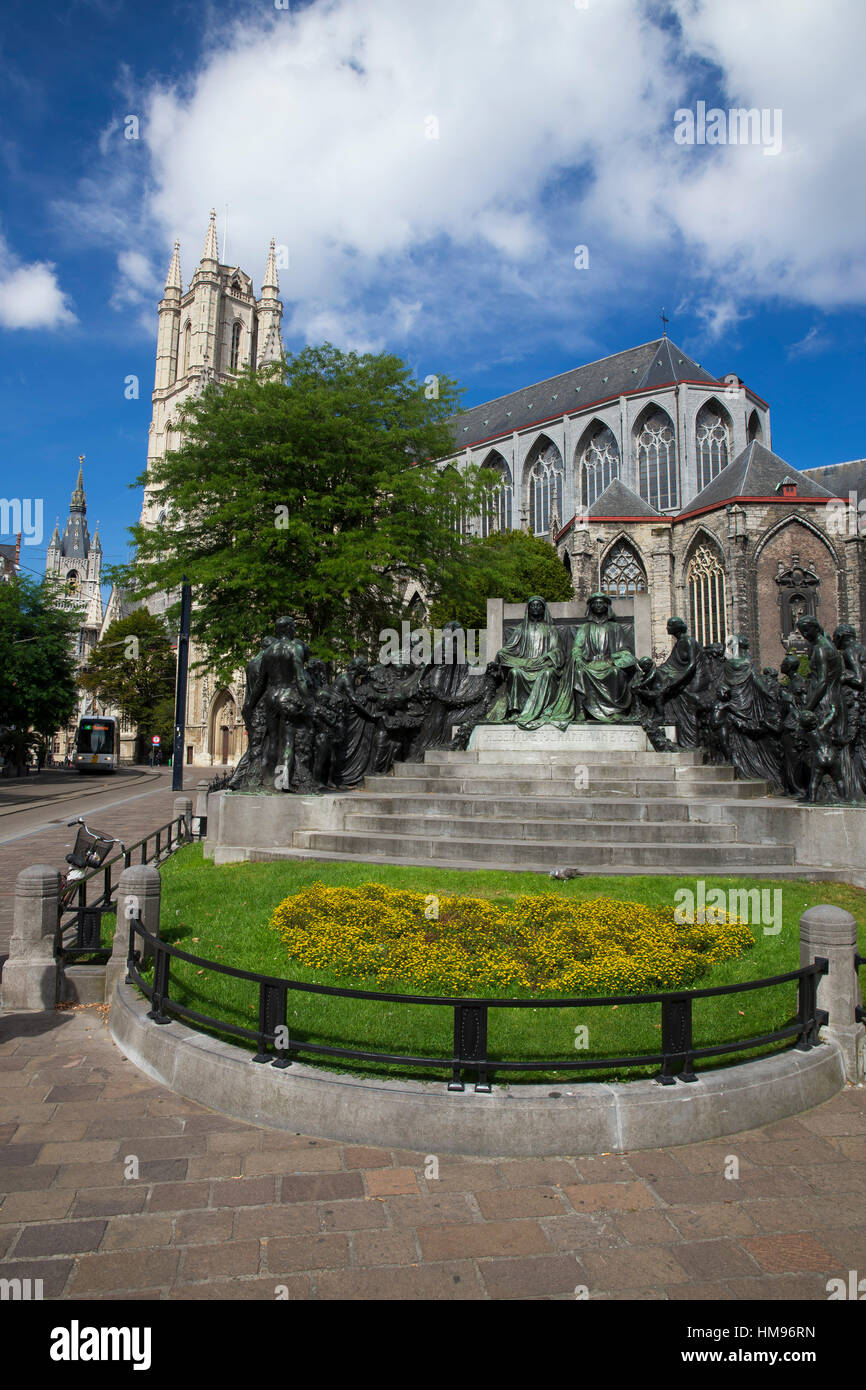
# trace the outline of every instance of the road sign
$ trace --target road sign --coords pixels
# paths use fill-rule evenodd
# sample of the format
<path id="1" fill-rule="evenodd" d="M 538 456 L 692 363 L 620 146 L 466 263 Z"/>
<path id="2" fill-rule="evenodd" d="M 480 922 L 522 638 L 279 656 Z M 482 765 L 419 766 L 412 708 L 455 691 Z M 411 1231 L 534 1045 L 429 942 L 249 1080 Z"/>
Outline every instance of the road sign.
<path id="1" fill-rule="evenodd" d="M 155 746 L 160 745 L 161 741 L 161 737 L 158 735 L 153 735 L 152 738 L 152 744 Z"/>

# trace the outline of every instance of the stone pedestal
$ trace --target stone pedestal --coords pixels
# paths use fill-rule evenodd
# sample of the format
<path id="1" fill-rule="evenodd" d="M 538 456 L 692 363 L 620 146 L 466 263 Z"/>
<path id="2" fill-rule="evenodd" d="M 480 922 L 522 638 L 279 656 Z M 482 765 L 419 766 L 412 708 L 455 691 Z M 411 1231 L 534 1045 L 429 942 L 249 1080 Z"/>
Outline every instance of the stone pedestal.
<path id="1" fill-rule="evenodd" d="M 159 935 L 161 892 L 161 878 L 158 870 L 155 866 L 140 865 L 127 868 L 120 875 L 116 896 L 117 910 L 117 920 L 111 956 L 106 967 L 105 998 L 109 1001 L 118 983 L 126 978 L 129 941 L 129 922 L 140 916 L 144 928 L 153 935 Z M 143 951 L 142 957 L 145 961 L 150 953 Z"/>
<path id="2" fill-rule="evenodd" d="M 608 751 L 612 753 L 623 752 L 652 752 L 652 747 L 642 727 L 636 724 L 587 723 L 569 725 L 564 731 L 550 725 L 534 730 L 522 730 L 514 724 L 482 724 L 473 728 L 467 749 L 474 751 L 495 751 L 547 752 L 552 751 L 579 752 Z M 665 730 L 669 739 L 674 732 L 673 728 Z"/>
<path id="3" fill-rule="evenodd" d="M 847 1081 L 860 1084 L 866 1076 L 866 1027 L 856 1021 L 856 1008 L 862 1001 L 858 976 L 854 962 L 857 937 L 857 924 L 855 918 L 845 910 L 832 905 L 819 905 L 807 910 L 800 918 L 800 963 L 802 967 L 821 957 L 828 959 L 830 971 L 818 980 L 817 1006 L 829 1013 L 829 1020 L 822 1032 L 837 1042 L 842 1051 Z"/>
<path id="4" fill-rule="evenodd" d="M 57 870 L 48 865 L 35 865 L 22 870 L 16 878 L 13 927 L 9 956 L 3 969 L 2 984 L 2 1004 L 5 1009 L 42 1010 L 55 1008 L 59 998 L 59 970 L 55 954 L 59 917 L 60 876 Z"/>

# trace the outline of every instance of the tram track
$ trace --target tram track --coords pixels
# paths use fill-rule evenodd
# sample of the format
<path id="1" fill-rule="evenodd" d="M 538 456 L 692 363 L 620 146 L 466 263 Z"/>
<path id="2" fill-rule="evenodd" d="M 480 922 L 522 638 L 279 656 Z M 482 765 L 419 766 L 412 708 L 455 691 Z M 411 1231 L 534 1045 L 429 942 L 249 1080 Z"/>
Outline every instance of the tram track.
<path id="1" fill-rule="evenodd" d="M 76 786 L 58 794 L 21 800 L 8 805 L 0 803 L 0 818 L 11 815 L 61 804 L 67 801 L 85 799 L 105 794 L 108 789 L 103 778 L 98 779 L 100 784 L 86 790 L 82 788 L 83 778 L 78 778 Z M 121 784 L 123 788 L 136 786 L 143 782 L 159 781 L 158 775 L 146 770 L 142 770 L 128 777 L 122 777 Z"/>

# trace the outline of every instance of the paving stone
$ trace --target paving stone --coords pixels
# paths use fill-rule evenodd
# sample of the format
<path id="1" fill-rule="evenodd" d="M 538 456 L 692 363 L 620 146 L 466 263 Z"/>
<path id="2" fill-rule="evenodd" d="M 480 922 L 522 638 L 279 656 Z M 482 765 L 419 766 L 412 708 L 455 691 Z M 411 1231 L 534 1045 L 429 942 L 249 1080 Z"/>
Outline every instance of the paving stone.
<path id="1" fill-rule="evenodd" d="M 412 1300 L 476 1300 L 485 1294 L 471 1263 L 458 1262 L 431 1266 L 402 1266 L 324 1271 L 316 1276 L 317 1295 L 320 1300 L 405 1301 Z"/>
<path id="2" fill-rule="evenodd" d="M 85 1256 L 79 1261 L 68 1290 L 70 1298 L 85 1297 L 94 1292 L 117 1292 L 139 1288 L 170 1286 L 174 1281 L 180 1256 L 176 1250 L 134 1250 Z"/>
<path id="3" fill-rule="evenodd" d="M 693 1279 L 701 1281 L 720 1280 L 750 1275 L 756 1272 L 754 1260 L 747 1254 L 742 1245 L 730 1240 L 719 1239 L 711 1241 L 684 1243 L 676 1247 L 676 1258 Z"/>
<path id="4" fill-rule="evenodd" d="M 242 1178 L 216 1181 L 211 1184 L 211 1207 L 229 1207 L 254 1206 L 273 1204 L 276 1196 L 276 1179 L 272 1177 L 260 1177 L 256 1178 Z"/>
<path id="5" fill-rule="evenodd" d="M 59 1223 L 48 1222 L 25 1227 L 20 1234 L 14 1252 L 16 1256 L 27 1257 L 52 1255 L 77 1254 L 98 1250 L 106 1228 L 106 1221 L 83 1220 Z"/>
<path id="6" fill-rule="evenodd" d="M 344 1146 L 343 1151 L 343 1161 L 345 1169 L 362 1169 L 392 1166 L 391 1151 L 384 1149 L 361 1146 Z"/>
<path id="7" fill-rule="evenodd" d="M 568 1214 L 569 1209 L 562 1193 L 554 1189 L 536 1187 L 532 1188 L 514 1188 L 483 1192 L 478 1195 L 477 1201 L 484 1217 L 489 1220 L 494 1220 L 527 1217 L 551 1217 Z"/>
<path id="8" fill-rule="evenodd" d="M 206 1154 L 189 1159 L 187 1167 L 187 1180 L 226 1178 L 236 1179 L 244 1176 L 243 1169 L 244 1157 L 240 1154 Z"/>
<path id="9" fill-rule="evenodd" d="M 838 1154 L 830 1144 L 818 1136 L 807 1134 L 804 1138 L 758 1142 L 745 1142 L 739 1147 L 743 1157 L 756 1164 L 788 1167 L 809 1164 L 838 1162 Z"/>
<path id="10" fill-rule="evenodd" d="M 577 1211 L 582 1212 L 599 1210 L 616 1211 L 631 1211 L 655 1206 L 655 1200 L 650 1190 L 641 1182 L 612 1182 L 610 1183 L 590 1183 L 566 1187 L 563 1191 Z"/>
<path id="11" fill-rule="evenodd" d="M 243 1159 L 243 1171 L 245 1176 L 272 1174 L 316 1172 L 321 1171 L 341 1171 L 341 1157 L 339 1149 L 335 1147 L 331 1149 L 321 1149 L 302 1151 L 293 1148 L 284 1152 L 274 1150 L 249 1153 Z"/>
<path id="12" fill-rule="evenodd" d="M 764 1271 L 772 1273 L 794 1273 L 807 1270 L 829 1270 L 838 1263 L 828 1250 L 807 1233 L 798 1233 L 756 1237 L 744 1237 L 740 1243 Z"/>
<path id="13" fill-rule="evenodd" d="M 587 1182 L 609 1182 L 634 1180 L 635 1174 L 628 1157 L 616 1154 L 607 1154 L 592 1156 L 578 1156 L 573 1159 L 579 1178 Z"/>
<path id="14" fill-rule="evenodd" d="M 186 1284 L 171 1290 L 168 1296 L 171 1300 L 196 1301 L 263 1301 L 267 1302 L 305 1300 L 311 1298 L 311 1282 L 308 1276 L 280 1275 L 267 1278 L 247 1278 L 225 1279 L 208 1283 Z"/>
<path id="15" fill-rule="evenodd" d="M 108 1162 L 116 1156 L 118 1146 L 116 1140 L 64 1141 L 56 1143 L 47 1143 L 42 1146 L 38 1161 L 42 1163 L 70 1165 L 74 1164 L 100 1164 Z"/>
<path id="16" fill-rule="evenodd" d="M 414 1233 L 408 1230 L 362 1230 L 352 1233 L 351 1244 L 355 1264 L 364 1267 L 383 1265 L 407 1265 L 421 1262 Z"/>
<path id="17" fill-rule="evenodd" d="M 505 1187 L 505 1181 L 501 1175 L 497 1164 L 465 1161 L 445 1156 L 439 1158 L 439 1176 L 435 1179 L 423 1179 L 423 1168 L 418 1176 L 426 1183 L 428 1191 L 437 1190 L 442 1192 L 457 1191 L 471 1191 L 476 1192 Z M 416 1171 L 413 1169 L 396 1169 L 393 1171 Z"/>
<path id="18" fill-rule="evenodd" d="M 124 1185 L 110 1188 L 86 1190 L 75 1195 L 71 1214 L 76 1217 L 95 1216 L 109 1216 L 141 1212 L 147 1200 L 148 1190 L 146 1186 L 129 1182 Z M 69 1196 L 73 1195 L 69 1189 Z"/>
<path id="19" fill-rule="evenodd" d="M 188 1246 L 184 1250 L 178 1278 L 179 1283 L 193 1282 L 210 1279 L 256 1274 L 260 1273 L 260 1242 L 252 1240 Z"/>
<path id="20" fill-rule="evenodd" d="M 363 1173 L 368 1196 L 414 1195 L 419 1189 L 415 1171 L 409 1168 L 375 1168 Z M 468 1190 L 472 1190 L 471 1183 Z"/>
<path id="21" fill-rule="evenodd" d="M 23 1167 L 9 1166 L 2 1169 L 2 1190 L 7 1193 L 31 1190 L 41 1190 L 51 1186 L 58 1172 L 57 1168 L 33 1163 L 29 1166 Z"/>
<path id="22" fill-rule="evenodd" d="M 552 1246 L 555 1250 L 580 1252 L 590 1249 L 609 1249 L 624 1246 L 625 1239 L 615 1226 L 612 1217 L 602 1211 L 578 1215 L 573 1214 L 544 1220 L 540 1223 Z"/>
<path id="23" fill-rule="evenodd" d="M 690 1210 L 672 1206 L 665 1210 L 665 1216 L 686 1240 L 718 1236 L 735 1236 L 758 1233 L 760 1229 L 753 1218 L 752 1211 L 759 1203 L 738 1204 L 732 1201 L 725 1204 L 712 1204 Z"/>
<path id="24" fill-rule="evenodd" d="M 658 1210 L 644 1210 L 635 1212 L 617 1212 L 614 1217 L 613 1224 L 622 1237 L 630 1244 L 638 1245 L 675 1243 L 680 1239 L 680 1234 L 665 1214 Z"/>
<path id="25" fill-rule="evenodd" d="M 171 1217 L 145 1214 L 117 1217 L 106 1222 L 106 1229 L 100 1250 L 107 1251 L 164 1246 L 172 1243 L 173 1223 Z"/>
<path id="26" fill-rule="evenodd" d="M 518 1220 L 467 1224 L 458 1224 L 442 1227 L 420 1227 L 416 1232 L 424 1259 L 431 1262 L 454 1259 L 503 1256 L 531 1255 L 550 1252 L 550 1246 L 544 1232 L 538 1222 Z"/>
<path id="27" fill-rule="evenodd" d="M 590 1298 L 595 1297 L 597 1292 L 621 1289 L 686 1283 L 689 1277 L 678 1257 L 684 1246 L 676 1246 L 676 1255 L 670 1250 L 656 1246 L 646 1247 L 631 1247 L 605 1253 L 590 1251 L 581 1257 L 587 1272 Z"/>
<path id="28" fill-rule="evenodd" d="M 125 1180 L 124 1163 L 121 1159 L 113 1163 L 87 1164 L 72 1164 L 48 1171 L 56 1172 L 56 1186 L 64 1188 L 101 1188 L 118 1185 Z"/>
<path id="29" fill-rule="evenodd" d="M 845 1204 L 830 1196 L 814 1196 L 808 1197 L 799 1197 L 787 1199 L 763 1199 L 749 1202 L 745 1208 L 759 1231 L 775 1233 L 809 1231 L 820 1225 L 825 1237 L 833 1227 L 850 1226 L 852 1214 Z"/>
<path id="30" fill-rule="evenodd" d="M 494 1299 L 517 1298 L 528 1298 L 555 1293 L 573 1292 L 576 1285 L 586 1283 L 586 1277 L 582 1266 L 572 1254 L 561 1254 L 538 1258 L 527 1258 L 480 1260 L 478 1266 L 488 1295 Z"/>
<path id="31" fill-rule="evenodd" d="M 48 1123 L 29 1123 L 16 1126 L 0 1126 L 0 1143 L 10 1142 L 14 1145 L 34 1143 L 40 1145 L 54 1141 L 83 1139 L 88 1130 L 87 1120 L 70 1119 L 54 1119 Z M 9 1135 L 3 1138 L 3 1130 L 14 1130 L 14 1139 Z"/>
<path id="32" fill-rule="evenodd" d="M 264 1238 L 318 1231 L 320 1227 L 318 1208 L 313 1202 L 236 1209 L 234 1216 L 234 1238 L 241 1239 L 249 1237 Z M 351 1205 L 358 1207 L 367 1205 L 357 1202 Z"/>
<path id="33" fill-rule="evenodd" d="M 235 1213 L 231 1210 L 205 1210 L 188 1212 L 178 1216 L 175 1222 L 174 1245 L 198 1245 L 213 1241 L 231 1240 Z M 164 1219 L 154 1217 L 146 1219 L 155 1220 Z M 247 1232 L 259 1236 L 259 1232 Z"/>
<path id="34" fill-rule="evenodd" d="M 8 1280 L 21 1279 L 42 1280 L 42 1295 L 44 1299 L 56 1299 L 62 1296 L 75 1264 L 73 1259 L 46 1259 L 14 1260 L 5 1261 L 2 1267 L 2 1277 Z"/>
<path id="35" fill-rule="evenodd" d="M 774 1278 L 760 1277 L 730 1280 L 728 1286 L 734 1299 L 740 1301 L 762 1301 L 798 1302 L 804 1300 L 827 1299 L 826 1280 L 828 1275 L 816 1273 Z M 797 1321 L 808 1322 L 805 1309 Z M 789 1325 L 792 1320 L 789 1316 L 783 1315 Z"/>
<path id="36" fill-rule="evenodd" d="M 103 1084 L 83 1085 L 67 1084 L 69 1085 L 56 1085 L 50 1088 L 45 1098 L 50 1103 L 59 1103 L 82 1104 L 93 1103 L 103 1096 L 105 1089 Z"/>
<path id="37" fill-rule="evenodd" d="M 206 1142 L 206 1152 L 222 1154 L 246 1154 L 259 1151 L 262 1146 L 262 1132 L 245 1128 L 239 1130 L 207 1132 L 204 1137 Z"/>
<path id="38" fill-rule="evenodd" d="M 343 1198 L 362 1197 L 364 1193 L 363 1179 L 360 1172 L 350 1172 L 284 1176 L 281 1180 L 280 1200 L 286 1202 L 328 1201 Z"/>
<path id="39" fill-rule="evenodd" d="M 37 1143 L 8 1143 L 0 1148 L 0 1168 L 22 1167 L 36 1162 L 43 1146 Z"/>
<path id="40" fill-rule="evenodd" d="M 702 1283 L 690 1282 L 684 1285 L 666 1286 L 663 1291 L 664 1295 L 671 1301 L 732 1301 L 734 1296 L 724 1283 Z"/>
<path id="41" fill-rule="evenodd" d="M 210 1184 L 205 1181 L 180 1183 L 162 1183 L 154 1185 L 150 1192 L 149 1210 L 153 1212 L 166 1211 L 182 1211 L 208 1207 L 210 1198 Z"/>
<path id="42" fill-rule="evenodd" d="M 318 1205 L 318 1210 L 322 1227 L 328 1231 L 346 1231 L 385 1227 L 387 1220 L 384 1201 L 362 1201 L 357 1199 Z"/>
<path id="43" fill-rule="evenodd" d="M 523 1188 L 540 1185 L 563 1186 L 576 1183 L 578 1175 L 574 1163 L 566 1159 L 543 1158 L 539 1159 L 521 1159 L 503 1160 L 497 1166 L 506 1186 Z"/>
<path id="44" fill-rule="evenodd" d="M 0 1224 L 56 1219 L 66 1216 L 72 1206 L 74 1199 L 74 1192 L 54 1189 L 48 1190 L 20 1191 L 7 1195 L 0 1209 Z"/>
<path id="45" fill-rule="evenodd" d="M 348 1237 L 344 1235 L 319 1233 L 306 1236 L 268 1239 L 266 1249 L 266 1260 L 269 1271 L 277 1273 L 339 1268 L 350 1264 L 350 1251 Z"/>
<path id="46" fill-rule="evenodd" d="M 393 1225 L 399 1227 L 415 1227 L 428 1224 L 448 1222 L 466 1222 L 475 1220 L 475 1213 L 470 1209 L 465 1193 L 443 1194 L 433 1198 L 425 1193 L 416 1197 L 400 1196 L 387 1198 L 384 1205 L 389 1218 Z"/>

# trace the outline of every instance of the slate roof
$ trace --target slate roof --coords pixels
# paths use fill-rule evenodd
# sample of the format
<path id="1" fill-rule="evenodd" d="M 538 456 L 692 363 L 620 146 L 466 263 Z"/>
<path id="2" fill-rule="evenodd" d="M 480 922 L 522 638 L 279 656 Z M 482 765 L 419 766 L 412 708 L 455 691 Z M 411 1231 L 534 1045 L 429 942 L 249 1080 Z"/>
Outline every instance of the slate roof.
<path id="1" fill-rule="evenodd" d="M 784 460 L 757 441 L 753 441 L 684 508 L 681 514 L 689 513 L 741 497 L 772 497 L 778 484 L 790 476 L 798 483 L 798 496 L 820 498 L 835 495 L 805 474 L 792 469 Z"/>
<path id="2" fill-rule="evenodd" d="M 0 573 L 6 567 L 14 573 L 16 565 L 16 552 L 17 548 L 15 544 L 0 544 Z"/>
<path id="3" fill-rule="evenodd" d="M 830 490 L 833 495 L 847 499 L 850 491 L 866 497 L 866 458 L 803 470 L 804 474 L 820 485 Z"/>
<path id="4" fill-rule="evenodd" d="M 643 518 L 658 518 L 660 513 L 630 489 L 618 478 L 612 481 L 601 495 L 589 509 L 588 513 L 590 518 L 618 517 Z"/>
<path id="5" fill-rule="evenodd" d="M 583 409 L 630 391 L 656 388 L 684 380 L 703 382 L 713 386 L 724 386 L 724 382 L 710 375 L 668 338 L 664 337 L 585 365 L 474 407 L 456 416 L 451 423 L 457 448 L 463 448 L 558 415 Z"/>

